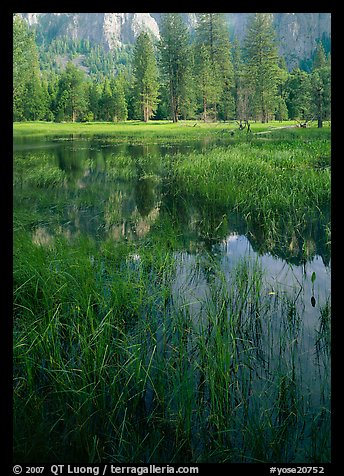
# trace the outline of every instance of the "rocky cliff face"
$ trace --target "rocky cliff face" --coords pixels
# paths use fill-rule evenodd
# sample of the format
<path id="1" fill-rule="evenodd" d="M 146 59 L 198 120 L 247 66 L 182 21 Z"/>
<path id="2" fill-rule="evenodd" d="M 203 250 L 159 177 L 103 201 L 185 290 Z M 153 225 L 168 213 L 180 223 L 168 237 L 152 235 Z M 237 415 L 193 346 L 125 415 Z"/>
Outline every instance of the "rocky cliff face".
<path id="1" fill-rule="evenodd" d="M 104 45 L 106 48 L 111 49 L 127 44 L 133 43 L 140 32 L 144 30 L 152 32 L 155 37 L 159 38 L 159 28 L 157 22 L 151 14 L 147 13 L 22 13 L 21 15 L 30 25 L 37 25 L 50 36 L 62 36 L 67 35 L 74 39 L 87 39 Z"/>
<path id="2" fill-rule="evenodd" d="M 328 13 L 278 13 L 274 15 L 274 24 L 278 37 L 280 48 L 280 52 L 286 59 L 288 65 L 297 65 L 301 59 L 308 59 L 314 51 L 318 40 L 324 38 L 331 39 L 331 15 Z"/>
<path id="3" fill-rule="evenodd" d="M 331 13 L 272 13 L 273 23 L 276 32 L 280 54 L 286 59 L 287 65 L 291 68 L 298 65 L 301 60 L 306 60 L 310 58 L 316 47 L 318 40 L 324 38 L 331 39 Z M 239 40 L 243 40 L 248 22 L 253 13 L 228 13 L 226 15 L 231 34 L 237 36 Z"/>
<path id="4" fill-rule="evenodd" d="M 67 35 L 76 39 L 84 38 L 102 44 L 109 50 L 125 44 L 132 44 L 142 30 L 150 31 L 155 37 L 159 38 L 159 25 L 162 13 L 22 13 L 23 18 L 27 20 L 30 25 L 39 25 L 42 30 L 51 36 Z M 273 20 L 280 47 L 280 53 L 285 57 L 289 67 L 295 66 L 303 59 L 308 59 L 311 55 L 315 48 L 317 40 L 324 36 L 329 39 L 331 35 L 331 13 L 273 13 Z M 232 38 L 236 35 L 240 40 L 244 39 L 247 23 L 252 13 L 225 13 Z M 191 31 L 195 26 L 197 22 L 196 13 L 183 13 L 184 18 Z"/>

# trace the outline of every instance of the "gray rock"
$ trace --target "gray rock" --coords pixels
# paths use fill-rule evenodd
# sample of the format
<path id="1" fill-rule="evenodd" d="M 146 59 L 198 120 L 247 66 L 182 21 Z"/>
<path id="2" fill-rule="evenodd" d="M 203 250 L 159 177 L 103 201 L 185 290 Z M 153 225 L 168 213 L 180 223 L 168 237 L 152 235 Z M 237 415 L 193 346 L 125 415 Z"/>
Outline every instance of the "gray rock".
<path id="1" fill-rule="evenodd" d="M 127 44 L 133 44 L 139 33 L 143 30 L 151 32 L 155 38 L 159 38 L 159 24 L 163 14 L 159 13 L 21 13 L 20 15 L 31 25 L 42 25 L 47 33 L 54 31 L 56 36 L 67 35 L 76 39 L 86 39 L 102 44 L 109 50 Z M 281 54 L 285 57 L 289 68 L 297 66 L 302 59 L 309 59 L 314 51 L 318 40 L 324 36 L 331 37 L 331 13 L 272 13 L 273 21 L 276 31 Z M 254 13 L 225 13 L 232 40 L 236 35 L 241 42 L 244 38 L 248 20 Z M 197 22 L 196 13 L 181 13 L 190 30 L 194 29 Z"/>

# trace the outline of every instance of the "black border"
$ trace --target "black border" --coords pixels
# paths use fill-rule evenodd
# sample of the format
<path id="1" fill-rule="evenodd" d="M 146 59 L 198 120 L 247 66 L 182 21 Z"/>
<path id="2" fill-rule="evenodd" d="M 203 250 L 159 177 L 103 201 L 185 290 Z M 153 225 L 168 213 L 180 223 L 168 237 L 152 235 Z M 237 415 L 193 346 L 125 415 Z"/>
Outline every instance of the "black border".
<path id="1" fill-rule="evenodd" d="M 2 373 L 1 384 L 3 421 L 0 468 L 3 475 L 14 475 L 12 465 L 19 463 L 12 461 L 12 438 L 13 434 L 12 409 L 12 322 L 13 228 L 12 152 L 13 148 L 12 79 L 12 24 L 13 12 L 24 11 L 28 8 L 32 11 L 45 11 L 50 7 L 54 11 L 64 11 L 88 9 L 89 4 L 78 6 L 69 2 L 52 5 L 36 2 L 28 4 L 17 2 L 12 6 L 8 5 L 9 10 L 0 14 L 2 43 L 1 72 L 2 90 L 0 108 L 2 118 L 3 132 L 2 139 L 6 141 L 6 153 L 0 154 L 5 173 L 0 190 L 3 195 L 4 215 L 5 219 L 1 236 L 3 242 L 1 262 L 5 268 L 1 274 L 3 282 L 1 288 L 5 303 L 0 321 L 3 326 L 1 348 L 2 355 L 1 366 Z M 340 183 L 342 170 L 340 152 L 341 143 L 337 136 L 341 126 L 339 117 L 341 85 L 338 81 L 342 62 L 340 58 L 343 54 L 338 40 L 341 17 L 340 11 L 332 1 L 323 4 L 299 2 L 279 5 L 274 2 L 261 4 L 237 3 L 232 5 L 221 2 L 217 5 L 211 2 L 211 11 L 235 11 L 234 8 L 243 7 L 249 12 L 256 11 L 258 6 L 262 11 L 274 11 L 281 6 L 289 11 L 294 9 L 300 12 L 310 13 L 321 7 L 322 12 L 331 13 L 332 101 L 332 140 L 332 187 L 331 191 L 332 225 L 331 293 L 332 297 L 332 463 L 320 465 L 325 468 L 324 474 L 339 474 L 341 459 L 341 427 L 339 422 L 341 401 L 341 380 L 339 354 L 337 350 L 340 345 L 340 324 L 344 318 L 339 311 L 339 295 L 341 288 L 342 267 L 339 260 L 341 256 L 338 230 L 340 226 L 339 211 L 342 205 L 338 190 Z M 271 464 L 205 463 L 184 466 L 198 466 L 200 476 L 211 470 L 219 474 L 231 474 L 235 476 L 244 474 L 259 475 L 270 474 Z M 161 7 L 168 7 L 154 2 L 137 5 L 131 2 L 125 7 L 131 7 L 135 11 L 146 10 L 161 11 Z M 169 10 L 179 11 L 196 9 L 207 11 L 203 4 L 191 4 L 179 6 L 171 2 Z M 106 11 L 120 6 L 107 2 L 103 5 L 97 2 L 95 6 Z M 276 463 L 276 467 L 295 468 L 302 465 Z M 43 474 L 52 474 L 47 466 Z M 104 465 L 100 464 L 100 471 L 101 475 Z M 146 465 L 131 464 L 137 467 Z M 109 469 L 106 474 L 110 474 Z"/>

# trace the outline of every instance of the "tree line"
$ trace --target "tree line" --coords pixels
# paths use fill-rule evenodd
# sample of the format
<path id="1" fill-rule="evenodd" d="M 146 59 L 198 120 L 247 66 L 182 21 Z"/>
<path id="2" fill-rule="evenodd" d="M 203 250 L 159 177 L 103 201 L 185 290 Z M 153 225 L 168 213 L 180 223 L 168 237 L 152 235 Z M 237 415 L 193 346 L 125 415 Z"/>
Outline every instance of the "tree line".
<path id="1" fill-rule="evenodd" d="M 270 14 L 256 13 L 247 26 L 246 35 L 241 45 L 237 39 L 231 42 L 223 13 L 197 13 L 197 25 L 191 33 L 179 13 L 164 13 L 162 17 L 159 40 L 144 31 L 140 33 L 129 55 L 122 61 L 118 61 L 118 53 L 105 53 L 100 46 L 92 47 L 86 39 L 78 45 L 74 42 L 71 51 L 63 40 L 55 40 L 55 56 L 39 53 L 34 31 L 16 14 L 13 19 L 13 120 L 18 121 L 28 120 L 65 121 L 124 121 L 128 119 L 147 121 L 151 119 L 167 119 L 177 122 L 181 119 L 201 119 L 205 121 L 212 121 L 236 119 L 241 122 L 251 120 L 266 122 L 272 119 L 281 120 L 293 119 L 305 122 L 315 118 L 321 128 L 323 120 L 331 118 L 331 63 L 330 52 L 327 56 L 321 41 L 317 45 L 311 71 L 307 72 L 299 68 L 288 71 L 283 57 L 279 56 L 275 33 Z M 69 51 L 70 56 L 63 68 L 58 69 L 49 67 L 58 53 L 66 55 Z M 86 54 L 86 61 L 81 65 L 71 61 L 81 54 Z"/>

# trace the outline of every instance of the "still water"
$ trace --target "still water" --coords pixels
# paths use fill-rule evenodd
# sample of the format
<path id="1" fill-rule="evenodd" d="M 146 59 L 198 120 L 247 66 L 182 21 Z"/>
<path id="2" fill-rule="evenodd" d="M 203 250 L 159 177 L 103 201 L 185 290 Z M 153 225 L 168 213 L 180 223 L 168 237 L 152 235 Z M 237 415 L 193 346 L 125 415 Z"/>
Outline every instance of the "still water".
<path id="1" fill-rule="evenodd" d="M 164 233 L 167 248 L 172 249 L 177 265 L 172 285 L 173 303 L 201 320 L 207 311 L 204 305 L 211 293 L 210 263 L 216 263 L 226 282 L 230 284 L 232 271 L 244 260 L 254 263 L 265 276 L 265 286 L 261 291 L 267 300 L 274 301 L 276 308 L 276 321 L 270 323 L 266 330 L 265 353 L 279 352 L 271 335 L 285 333 L 291 353 L 297 345 L 297 359 L 303 386 L 308 389 L 310 401 L 327 406 L 329 397 L 329 357 L 322 355 L 321 365 L 315 344 L 320 327 L 320 317 L 329 302 L 331 281 L 331 259 L 323 228 L 317 223 L 310 223 L 303 236 L 289 229 L 282 230 L 279 239 L 271 240 L 271 236 L 247 221 L 236 212 L 212 204 L 189 194 L 173 178 L 173 164 L 180 156 L 196 151 L 203 151 L 226 142 L 197 141 L 177 144 L 155 144 L 115 143 L 108 138 L 100 137 L 82 138 L 67 137 L 48 139 L 21 139 L 14 143 L 14 207 L 22 211 L 33 242 L 38 246 L 52 247 L 59 235 L 71 241 L 84 235 L 100 243 L 104 240 L 133 243 Z M 295 309 L 298 319 L 291 319 L 282 325 L 283 313 L 282 307 L 287 302 L 290 309 Z M 178 231 L 177 239 L 171 240 L 168 231 L 172 228 Z M 140 252 L 131 256 L 135 264 L 140 262 Z M 326 384 L 313 384 L 320 378 L 325 378 Z"/>
<path id="2" fill-rule="evenodd" d="M 57 232 L 71 238 L 84 234 L 99 240 L 107 239 L 135 241 L 150 233 L 151 227 L 159 225 L 162 218 L 170 217 L 174 227 L 179 226 L 183 232 L 180 238 L 184 250 L 196 255 L 203 252 L 218 253 L 233 262 L 243 255 L 258 256 L 272 277 L 280 276 L 279 268 L 293 268 L 293 276 L 316 273 L 319 288 L 329 288 L 330 253 L 323 227 L 316 222 L 310 223 L 303 236 L 296 230 L 281 230 L 281 238 L 272 242 L 260 229 L 232 210 L 217 207 L 180 189 L 173 179 L 173 162 L 180 154 L 184 156 L 191 152 L 205 151 L 214 146 L 227 144 L 222 140 L 212 141 L 208 140 L 166 144 L 115 143 L 106 137 L 77 138 L 68 137 L 50 139 L 24 138 L 14 142 L 14 204 L 35 209 L 42 218 L 32 229 L 33 240 L 38 243 L 53 241 Z M 63 178 L 63 185 L 50 186 L 56 175 Z M 40 187 L 37 193 L 37 179 Z"/>

